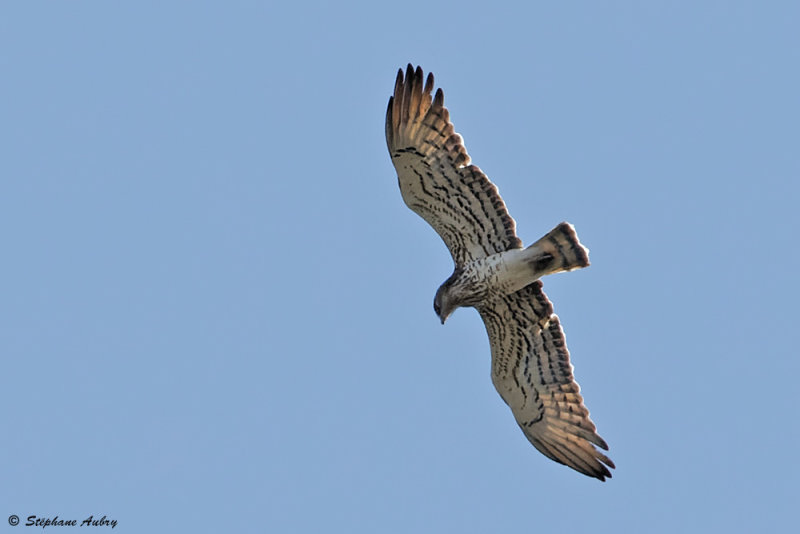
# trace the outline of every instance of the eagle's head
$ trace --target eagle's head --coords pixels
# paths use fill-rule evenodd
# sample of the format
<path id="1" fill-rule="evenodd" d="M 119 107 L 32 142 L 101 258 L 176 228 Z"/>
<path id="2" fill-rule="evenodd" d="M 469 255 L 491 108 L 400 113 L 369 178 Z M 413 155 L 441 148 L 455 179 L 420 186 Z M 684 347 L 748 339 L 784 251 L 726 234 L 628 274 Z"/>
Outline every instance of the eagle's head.
<path id="1" fill-rule="evenodd" d="M 447 319 L 458 306 L 459 308 L 459 304 L 453 296 L 450 290 L 452 283 L 455 278 L 455 272 L 454 275 L 449 278 L 439 287 L 436 293 L 433 306 L 435 312 L 440 319 L 443 325 Z"/>

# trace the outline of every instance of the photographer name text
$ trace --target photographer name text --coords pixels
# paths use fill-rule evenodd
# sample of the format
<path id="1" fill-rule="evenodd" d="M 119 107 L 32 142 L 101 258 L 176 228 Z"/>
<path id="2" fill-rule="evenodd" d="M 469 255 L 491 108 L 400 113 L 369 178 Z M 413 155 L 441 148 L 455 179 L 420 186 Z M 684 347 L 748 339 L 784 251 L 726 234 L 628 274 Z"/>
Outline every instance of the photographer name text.
<path id="1" fill-rule="evenodd" d="M 115 528 L 117 524 L 117 519 L 110 519 L 105 515 L 96 519 L 93 514 L 81 521 L 74 519 L 63 519 L 56 515 L 50 518 L 46 517 L 39 517 L 35 515 L 29 515 L 24 526 L 32 526 L 44 528 L 49 527 L 69 526 L 74 527 L 108 527 Z"/>

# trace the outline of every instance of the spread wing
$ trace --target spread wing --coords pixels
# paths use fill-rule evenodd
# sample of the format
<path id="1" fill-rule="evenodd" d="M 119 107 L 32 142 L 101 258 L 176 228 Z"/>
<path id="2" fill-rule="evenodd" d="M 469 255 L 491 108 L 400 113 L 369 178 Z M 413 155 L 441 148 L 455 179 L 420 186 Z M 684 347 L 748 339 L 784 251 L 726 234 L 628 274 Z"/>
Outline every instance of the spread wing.
<path id="1" fill-rule="evenodd" d="M 429 73 L 424 85 L 422 68 L 413 69 L 409 64 L 404 78 L 402 68 L 398 73 L 393 96 L 389 100 L 386 121 L 386 135 L 388 148 L 397 172 L 401 193 L 406 204 L 429 223 L 445 242 L 457 266 L 462 266 L 474 259 L 522 246 L 515 232 L 515 224 L 496 188 L 477 166 L 469 165 L 470 159 L 459 135 L 455 131 L 443 102 L 443 91 L 439 89 L 431 96 L 434 84 L 433 75 Z"/>
<path id="2" fill-rule="evenodd" d="M 515 293 L 489 302 L 478 308 L 489 335 L 492 355 L 492 380 L 498 392 L 511 409 L 517 422 L 527 438 L 537 449 L 552 460 L 566 465 L 586 475 L 602 480 L 612 475 L 607 467 L 614 468 L 614 463 L 592 445 L 608 450 L 606 442 L 597 434 L 573 375 L 563 330 L 549 300 L 542 290 L 542 283 L 538 281 Z"/>

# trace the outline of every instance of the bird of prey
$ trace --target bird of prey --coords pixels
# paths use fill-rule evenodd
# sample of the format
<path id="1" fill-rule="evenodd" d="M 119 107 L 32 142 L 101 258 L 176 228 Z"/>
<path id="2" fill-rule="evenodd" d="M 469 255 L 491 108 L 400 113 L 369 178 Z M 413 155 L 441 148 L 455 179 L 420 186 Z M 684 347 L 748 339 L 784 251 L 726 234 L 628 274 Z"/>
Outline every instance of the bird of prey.
<path id="1" fill-rule="evenodd" d="M 454 272 L 435 293 L 434 309 L 442 324 L 457 307 L 475 307 L 482 318 L 489 337 L 492 357 L 491 374 L 494 386 L 509 407 L 526 437 L 541 453 L 586 475 L 604 481 L 615 464 L 599 449 L 608 450 L 607 444 L 597 433 L 574 378 L 561 324 L 542 288 L 541 276 L 589 266 L 588 250 L 581 245 L 572 225 L 562 222 L 546 235 L 525 249 L 516 234 L 515 224 L 495 186 L 478 167 L 470 164 L 470 158 L 449 117 L 441 88 L 432 96 L 435 81 L 431 72 L 425 79 L 422 69 L 409 64 L 405 73 L 398 71 L 393 94 L 389 100 L 386 121 L 386 136 L 389 153 L 398 175 L 399 186 L 405 203 L 432 226 L 446 244 L 455 263 Z"/>

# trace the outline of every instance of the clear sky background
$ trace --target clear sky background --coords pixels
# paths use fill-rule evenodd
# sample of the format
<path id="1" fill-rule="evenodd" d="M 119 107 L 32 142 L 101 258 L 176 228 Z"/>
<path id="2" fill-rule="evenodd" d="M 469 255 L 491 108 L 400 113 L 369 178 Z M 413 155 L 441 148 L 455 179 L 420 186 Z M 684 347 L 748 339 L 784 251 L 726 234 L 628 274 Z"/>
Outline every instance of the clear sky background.
<path id="1" fill-rule="evenodd" d="M 17 532 L 5 516 L 113 517 L 126 532 L 788 532 L 796 525 L 798 462 L 798 247 L 800 179 L 800 8 L 796 2 L 375 2 L 70 2 L 6 2 L 0 9 L 0 428 L 0 531 Z M 499 186 L 524 242 L 531 243 L 563 219 L 572 222 L 591 253 L 592 267 L 544 280 L 566 332 L 577 380 L 617 469 L 603 484 L 546 459 L 527 442 L 489 380 L 489 342 L 475 310 L 459 309 L 442 328 L 431 307 L 435 290 L 452 271 L 450 256 L 434 231 L 403 204 L 384 140 L 384 112 L 398 68 L 410 61 L 433 73 L 473 160 Z"/>

